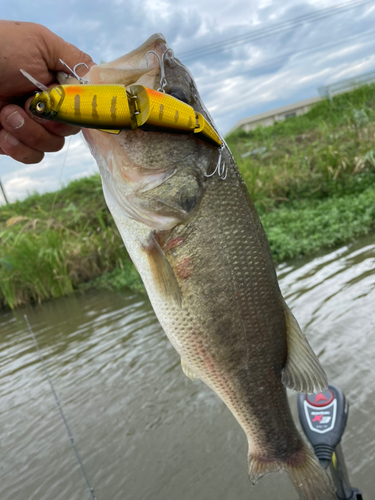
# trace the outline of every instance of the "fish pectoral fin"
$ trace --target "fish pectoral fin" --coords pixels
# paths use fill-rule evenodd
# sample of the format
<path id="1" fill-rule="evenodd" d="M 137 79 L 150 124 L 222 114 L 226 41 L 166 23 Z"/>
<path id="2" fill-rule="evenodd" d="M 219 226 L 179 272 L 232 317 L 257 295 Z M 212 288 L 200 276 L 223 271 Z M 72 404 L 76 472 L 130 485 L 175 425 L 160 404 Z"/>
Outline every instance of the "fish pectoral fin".
<path id="1" fill-rule="evenodd" d="M 327 389 L 328 382 L 327 377 L 318 359 L 301 330 L 294 316 L 287 305 L 285 303 L 285 310 L 287 337 L 287 360 L 282 373 L 282 382 L 288 388 L 304 393 L 320 393 Z"/>
<path id="2" fill-rule="evenodd" d="M 143 245 L 143 249 L 146 253 L 150 267 L 153 280 L 158 293 L 162 296 L 164 300 L 170 301 L 171 300 L 175 303 L 180 306 L 182 301 L 181 292 L 175 275 L 165 254 L 156 240 L 154 234 L 151 235 L 146 245 Z"/>
<path id="3" fill-rule="evenodd" d="M 199 378 L 196 374 L 185 361 L 181 358 L 181 367 L 183 372 L 187 377 L 193 381 L 196 380 L 200 379 Z"/>

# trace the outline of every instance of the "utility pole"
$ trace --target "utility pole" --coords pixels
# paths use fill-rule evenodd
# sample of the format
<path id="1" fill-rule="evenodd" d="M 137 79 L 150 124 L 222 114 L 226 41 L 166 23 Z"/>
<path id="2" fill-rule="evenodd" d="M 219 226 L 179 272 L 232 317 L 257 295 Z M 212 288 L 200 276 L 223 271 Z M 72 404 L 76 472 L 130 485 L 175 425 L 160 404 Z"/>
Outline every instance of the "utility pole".
<path id="1" fill-rule="evenodd" d="M 8 204 L 9 204 L 8 200 L 6 196 L 5 191 L 1 182 L 1 178 L 0 181 L 0 186 L 4 199 L 7 205 Z"/>

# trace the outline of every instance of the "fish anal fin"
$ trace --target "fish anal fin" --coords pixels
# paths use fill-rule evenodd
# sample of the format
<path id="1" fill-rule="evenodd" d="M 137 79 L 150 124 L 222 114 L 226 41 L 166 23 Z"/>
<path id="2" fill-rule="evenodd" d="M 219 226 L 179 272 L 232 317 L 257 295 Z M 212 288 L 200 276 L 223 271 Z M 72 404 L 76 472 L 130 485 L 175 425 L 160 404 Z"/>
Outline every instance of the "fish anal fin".
<path id="1" fill-rule="evenodd" d="M 320 393 L 327 389 L 328 382 L 327 377 L 317 357 L 313 351 L 306 338 L 302 333 L 297 321 L 287 305 L 285 303 L 285 312 L 287 336 L 287 360 L 282 373 L 282 381 L 285 386 L 296 391 L 306 393 Z"/>
<path id="2" fill-rule="evenodd" d="M 172 268 L 169 263 L 167 258 L 159 244 L 156 240 L 154 235 L 152 234 L 149 239 L 147 245 L 143 245 L 143 249 L 146 253 L 155 287 L 158 293 L 162 296 L 164 300 L 172 301 L 178 305 L 181 305 L 182 298 L 180 289 L 175 275 Z"/>
<path id="3" fill-rule="evenodd" d="M 193 381 L 196 380 L 200 379 L 199 378 L 196 374 L 185 361 L 181 358 L 181 367 L 183 372 L 187 377 Z"/>

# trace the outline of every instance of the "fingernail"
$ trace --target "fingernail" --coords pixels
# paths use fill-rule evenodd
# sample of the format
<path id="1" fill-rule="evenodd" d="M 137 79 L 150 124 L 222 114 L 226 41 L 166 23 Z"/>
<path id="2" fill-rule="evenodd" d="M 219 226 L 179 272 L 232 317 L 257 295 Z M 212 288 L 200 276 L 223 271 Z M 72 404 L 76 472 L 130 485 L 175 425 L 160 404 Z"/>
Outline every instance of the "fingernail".
<path id="1" fill-rule="evenodd" d="M 19 143 L 18 139 L 13 136 L 12 136 L 9 132 L 5 134 L 4 139 L 5 142 L 12 146 L 17 146 Z"/>
<path id="2" fill-rule="evenodd" d="M 20 114 L 20 113 L 16 111 L 11 114 L 10 114 L 6 120 L 6 123 L 11 127 L 15 129 L 17 129 L 21 128 L 24 124 L 25 120 L 24 119 Z"/>

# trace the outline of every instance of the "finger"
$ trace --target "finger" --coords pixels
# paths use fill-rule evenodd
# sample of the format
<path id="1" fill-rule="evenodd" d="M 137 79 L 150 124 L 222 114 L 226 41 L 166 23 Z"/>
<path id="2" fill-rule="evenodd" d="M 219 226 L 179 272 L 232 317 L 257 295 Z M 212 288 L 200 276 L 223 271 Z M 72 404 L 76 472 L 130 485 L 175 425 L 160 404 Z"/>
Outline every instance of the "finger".
<path id="1" fill-rule="evenodd" d="M 21 162 L 25 164 L 29 164 L 38 163 L 43 159 L 44 155 L 42 152 L 34 150 L 21 142 L 4 129 L 0 130 L 0 147 L 3 152 L 15 160 Z"/>
<path id="2" fill-rule="evenodd" d="M 71 68 L 80 63 L 85 63 L 89 68 L 95 64 L 90 56 L 73 45 L 67 42 L 46 28 L 42 33 L 47 50 L 45 54 L 46 59 L 45 59 L 49 69 L 53 71 L 66 71 L 66 67 L 59 62 L 59 59 L 63 60 Z M 77 68 L 77 72 L 79 75 L 83 75 L 88 71 L 83 66 Z"/>
<path id="3" fill-rule="evenodd" d="M 43 58 L 44 44 L 41 33 L 45 29 L 41 26 L 33 23 L 22 23 L 11 21 L 1 21 L 0 38 L 1 54 L 2 66 L 7 69 L 0 76 L 0 84 L 2 97 L 10 97 L 21 96 L 35 90 L 35 85 L 32 83 L 19 72 L 21 68 L 46 85 L 54 82 L 56 78 L 54 72 L 49 70 Z"/>
<path id="4" fill-rule="evenodd" d="M 78 134 L 81 130 L 79 127 L 74 126 L 62 123 L 45 120 L 43 120 L 42 125 L 47 131 L 53 134 L 58 136 L 65 137 Z"/>
<path id="5" fill-rule="evenodd" d="M 66 124 L 43 119 L 36 116 L 31 113 L 29 109 L 30 102 L 33 100 L 33 96 L 26 101 L 24 108 L 27 114 L 31 119 L 40 124 L 47 130 L 53 134 L 64 137 L 77 134 L 82 130 L 78 127 Z"/>
<path id="6" fill-rule="evenodd" d="M 38 123 L 29 116 L 27 114 L 22 108 L 14 105 L 8 105 L 0 111 L 0 121 L 3 128 L 12 135 L 11 136 L 30 148 L 42 152 L 52 152 L 59 151 L 64 146 L 64 138 L 59 135 L 56 135 L 47 130 L 42 124 Z"/>

